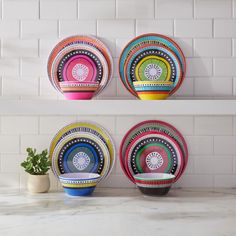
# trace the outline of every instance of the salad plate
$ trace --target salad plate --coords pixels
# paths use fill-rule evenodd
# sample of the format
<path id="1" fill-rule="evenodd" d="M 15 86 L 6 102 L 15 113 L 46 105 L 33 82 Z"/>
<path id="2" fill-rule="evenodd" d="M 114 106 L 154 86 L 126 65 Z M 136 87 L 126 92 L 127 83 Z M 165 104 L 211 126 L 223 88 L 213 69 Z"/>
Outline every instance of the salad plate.
<path id="1" fill-rule="evenodd" d="M 159 132 L 168 136 L 174 140 L 176 142 L 177 142 L 183 154 L 183 161 L 184 163 L 182 173 L 185 169 L 188 161 L 188 150 L 186 142 L 184 138 L 180 132 L 173 126 L 169 123 L 158 120 L 148 120 L 139 123 L 131 128 L 126 134 L 122 140 L 120 147 L 119 156 L 120 160 L 120 164 L 124 172 L 129 179 L 129 176 L 126 170 L 125 165 L 125 159 L 126 151 L 128 147 L 132 142 L 134 140 L 142 135 L 147 132 L 153 132 L 151 131 Z"/>
<path id="2" fill-rule="evenodd" d="M 126 64 L 127 64 L 127 59 L 135 50 L 137 51 L 141 47 L 147 47 L 150 45 L 162 46 L 167 48 L 175 54 L 179 61 L 181 65 L 182 76 L 179 82 L 178 86 L 177 86 L 173 89 L 172 94 L 179 88 L 183 81 L 186 71 L 186 63 L 184 55 L 181 49 L 176 42 L 175 42 L 170 38 L 160 34 L 156 34 L 152 33 L 150 34 L 144 34 L 137 37 L 132 40 L 126 45 L 121 54 L 119 61 L 119 72 L 120 78 L 123 84 L 132 94 L 136 96 L 135 94 L 130 91 L 130 89 L 129 85 L 126 80 L 126 70 L 124 69 Z"/>
<path id="3" fill-rule="evenodd" d="M 179 86 L 182 78 L 182 72 L 181 65 L 178 59 L 174 53 L 167 48 L 160 45 L 159 46 L 151 45 L 153 46 L 143 47 L 136 50 L 128 57 L 124 68 L 125 72 L 125 79 L 126 83 L 130 89 L 130 92 L 135 93 L 134 89 L 133 82 L 141 80 L 144 81 L 169 81 L 173 82 L 174 89 Z"/>
<path id="4" fill-rule="evenodd" d="M 106 176 L 108 176 L 111 172 L 114 166 L 116 154 L 115 153 L 115 146 L 113 141 L 111 137 L 107 131 L 102 127 L 98 124 L 85 121 L 80 121 L 82 122 L 76 122 L 68 125 L 59 130 L 52 140 L 49 150 L 49 155 L 52 160 L 53 155 L 57 146 L 69 138 L 74 137 L 74 136 L 79 137 L 81 133 L 85 135 L 89 135 L 90 138 L 94 138 L 99 140 L 101 143 L 100 147 L 101 146 L 108 150 L 109 158 L 109 165 Z M 58 169 L 57 172 L 59 173 Z"/>
<path id="5" fill-rule="evenodd" d="M 134 175 L 141 173 L 166 173 L 171 174 L 176 176 L 174 182 L 181 176 L 181 172 L 184 164 L 182 152 L 177 142 L 169 136 L 159 132 L 151 131 L 153 132 L 147 132 L 138 137 L 131 142 L 127 149 L 125 157 L 125 168 L 128 173 L 130 180 L 134 182 Z"/>
<path id="6" fill-rule="evenodd" d="M 83 82 L 98 81 L 100 85 L 96 91 L 94 95 L 99 94 L 110 82 L 112 77 L 113 71 L 113 60 L 110 52 L 108 48 L 102 41 L 98 39 L 93 36 L 83 35 L 76 35 L 64 39 L 61 41 L 54 47 L 49 56 L 47 65 L 47 69 L 49 80 L 56 90 L 63 93 L 60 88 L 59 82 L 64 81 L 76 81 Z"/>
<path id="7" fill-rule="evenodd" d="M 108 174 L 110 170 L 110 156 L 109 152 L 107 148 L 101 140 L 95 136 L 95 135 L 81 132 L 80 133 L 72 134 L 67 136 L 59 142 L 54 150 L 52 157 L 52 169 L 54 173 L 57 177 L 65 173 L 96 173 L 101 175 L 101 180 L 105 178 Z"/>
<path id="8" fill-rule="evenodd" d="M 108 66 L 106 61 L 104 57 L 98 50 L 86 45 L 79 45 L 73 46 L 73 45 L 67 47 L 58 53 L 52 65 L 51 76 L 53 84 L 57 87 L 59 91 L 61 91 L 59 83 L 63 81 L 67 81 L 90 82 L 99 82 L 100 86 L 96 93 L 99 93 L 106 85 L 108 81 Z"/>

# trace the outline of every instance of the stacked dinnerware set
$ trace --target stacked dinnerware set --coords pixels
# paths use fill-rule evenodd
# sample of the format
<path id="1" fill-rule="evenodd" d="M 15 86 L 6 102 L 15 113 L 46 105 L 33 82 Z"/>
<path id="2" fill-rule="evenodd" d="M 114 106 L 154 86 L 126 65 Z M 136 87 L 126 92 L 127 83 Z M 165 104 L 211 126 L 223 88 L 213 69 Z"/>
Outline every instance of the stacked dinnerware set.
<path id="1" fill-rule="evenodd" d="M 164 99 L 176 92 L 183 82 L 186 70 L 186 64 L 184 55 L 179 46 L 171 39 L 163 35 L 155 34 L 145 34 L 135 38 L 126 45 L 121 54 L 119 62 L 119 72 L 121 81 L 127 90 L 136 97 L 143 100 L 159 100 Z M 52 85 L 69 100 L 76 100 L 91 99 L 102 91 L 107 85 L 112 78 L 113 68 L 112 57 L 110 52 L 106 45 L 97 38 L 90 36 L 82 36 L 78 35 L 67 38 L 58 43 L 54 48 L 51 53 L 48 60 L 48 76 Z"/>
<path id="2" fill-rule="evenodd" d="M 163 195 L 168 192 L 172 184 L 176 182 L 182 175 L 186 167 L 188 159 L 188 151 L 186 142 L 180 132 L 173 126 L 165 122 L 157 120 L 147 120 L 136 125 L 127 132 L 122 141 L 119 154 L 121 166 L 125 174 L 143 193 L 153 195 Z"/>
<path id="3" fill-rule="evenodd" d="M 181 49 L 173 40 L 165 36 L 157 34 L 146 34 L 137 37 L 132 40 L 126 45 L 121 54 L 119 62 L 119 72 L 122 83 L 129 92 L 135 96 L 143 100 L 157 100 L 164 99 L 176 92 L 183 82 L 186 70 L 186 65 L 185 58 Z"/>
<path id="4" fill-rule="evenodd" d="M 88 195 L 92 193 L 98 183 L 108 177 L 112 170 L 115 160 L 115 146 L 110 136 L 106 130 L 99 125 L 89 122 L 76 122 L 68 125 L 64 127 L 56 134 L 51 143 L 49 152 L 52 163 L 52 169 L 54 174 L 60 181 L 66 193 L 73 196 L 79 196 Z"/>
<path id="5" fill-rule="evenodd" d="M 107 85 L 112 78 L 113 68 L 113 63 L 111 55 L 106 45 L 96 38 L 91 36 L 81 36 L 79 35 L 66 38 L 57 44 L 52 51 L 49 57 L 47 70 L 49 79 L 55 89 L 64 94 L 65 97 L 70 100 L 79 100 L 90 99 L 101 92 Z"/>
<path id="6" fill-rule="evenodd" d="M 167 194 L 172 184 L 180 178 L 186 167 L 188 159 L 188 152 L 186 142 L 178 130 L 169 124 L 158 120 L 150 120 L 138 124 L 129 130 L 123 139 L 120 148 L 120 164 L 126 176 L 139 188 L 142 193 L 150 195 L 163 195 Z M 52 169 L 55 175 L 60 181 L 66 193 L 73 196 L 83 196 L 90 195 L 98 184 L 106 178 L 111 173 L 115 160 L 115 149 L 112 139 L 105 129 L 96 124 L 88 122 L 78 122 L 66 126 L 59 131 L 53 139 L 50 148 L 50 157 L 52 161 Z M 143 100 L 156 100 L 165 99 L 174 93 L 179 88 L 183 81 L 186 69 L 185 58 L 179 46 L 171 39 L 165 36 L 157 34 L 146 34 L 135 38 L 126 45 L 121 54 L 119 62 L 119 72 L 121 80 L 126 89 L 135 96 Z M 55 46 L 48 59 L 48 74 L 51 84 L 68 99 L 79 100 L 90 99 L 101 92 L 107 85 L 112 77 L 113 66 L 111 54 L 106 46 L 99 40 L 94 37 L 78 35 L 64 39 Z"/>
<path id="7" fill-rule="evenodd" d="M 120 164 L 125 174 L 144 194 L 155 195 L 163 195 L 167 194 L 172 184 L 176 182 L 182 175 L 186 167 L 188 159 L 188 152 L 186 143 L 183 137 L 178 130 L 171 125 L 165 122 L 157 120 L 150 120 L 139 123 L 129 130 L 123 139 L 120 148 Z M 77 122 L 66 126 L 59 131 L 53 139 L 50 148 L 50 157 L 52 161 L 52 169 L 54 174 L 60 181 L 66 193 L 73 196 L 79 196 L 90 195 L 98 184 L 109 176 L 115 163 L 115 146 L 110 136 L 106 130 L 99 125 L 89 122 Z"/>

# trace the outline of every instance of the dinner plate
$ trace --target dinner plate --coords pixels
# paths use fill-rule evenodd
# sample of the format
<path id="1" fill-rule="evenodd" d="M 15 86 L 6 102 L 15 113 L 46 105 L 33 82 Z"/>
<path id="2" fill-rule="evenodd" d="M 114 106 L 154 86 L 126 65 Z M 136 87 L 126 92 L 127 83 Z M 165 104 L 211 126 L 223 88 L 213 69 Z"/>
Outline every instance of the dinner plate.
<path id="1" fill-rule="evenodd" d="M 96 173 L 101 175 L 101 180 L 105 178 L 108 174 L 110 170 L 110 155 L 108 150 L 106 146 L 98 137 L 92 134 L 81 132 L 76 132 L 78 133 L 71 134 L 63 138 L 56 146 L 53 152 L 52 157 L 52 169 L 54 173 L 57 178 L 60 174 L 69 173 L 78 173 L 82 172 L 91 173 Z"/>
<path id="2" fill-rule="evenodd" d="M 159 45 L 155 46 L 154 44 L 149 46 L 143 46 L 133 51 L 133 53 L 129 55 L 126 62 L 124 70 L 125 70 L 125 80 L 128 86 L 131 93 L 136 94 L 134 89 L 133 82 L 141 80 L 150 81 L 156 80 L 157 81 L 169 81 L 173 82 L 173 87 L 178 87 L 181 82 L 182 76 L 182 71 L 180 62 L 174 53 L 167 48 L 163 46 Z M 162 62 L 161 67 L 160 62 Z"/>
<path id="3" fill-rule="evenodd" d="M 115 151 L 115 146 L 113 141 L 111 137 L 107 131 L 104 128 L 97 124 L 93 122 L 83 121 L 78 122 L 72 123 L 64 127 L 60 130 L 58 132 L 54 137 L 52 140 L 49 150 L 49 155 L 52 159 L 52 155 L 57 145 L 68 136 L 70 135 L 77 134 L 81 132 L 95 135 L 107 148 L 109 152 L 110 160 L 109 172 L 108 172 L 107 176 L 110 174 L 114 166 L 116 154 Z"/>
<path id="4" fill-rule="evenodd" d="M 171 39 L 170 38 L 160 34 L 144 34 L 135 38 L 128 43 L 123 50 L 120 57 L 119 62 L 119 74 L 122 82 L 125 87 L 130 91 L 129 87 L 125 80 L 125 72 L 124 68 L 127 59 L 132 52 L 141 46 L 147 47 L 150 44 L 162 45 L 166 47 L 172 51 L 178 58 L 181 64 L 182 74 L 183 74 L 181 79 L 179 85 L 175 87 L 176 88 L 172 90 L 172 94 L 177 90 L 182 83 L 185 75 L 186 69 L 186 63 L 184 55 L 182 51 L 176 42 L 175 42 Z"/>
<path id="5" fill-rule="evenodd" d="M 88 45 L 98 50 L 102 53 L 106 60 L 108 65 L 108 71 L 109 77 L 107 83 L 107 85 L 110 81 L 112 77 L 113 71 L 113 60 L 110 51 L 106 45 L 100 40 L 97 38 L 93 36 L 83 35 L 76 35 L 74 36 L 68 37 L 59 42 L 53 49 L 48 59 L 48 64 L 47 69 L 49 78 L 51 78 L 51 75 L 52 65 L 55 59 L 59 52 L 69 46 L 74 46 L 78 44 Z M 57 90 L 57 85 L 56 87 L 54 83 L 53 85 Z"/>
<path id="6" fill-rule="evenodd" d="M 51 68 L 51 75 L 52 81 L 59 91 L 61 91 L 59 84 L 59 82 L 66 81 L 70 81 L 89 82 L 94 81 L 100 83 L 100 87 L 96 92 L 96 94 L 103 90 L 107 83 L 108 79 L 108 65 L 106 60 L 102 53 L 95 48 L 88 45 L 79 44 L 73 45 L 68 46 L 59 52 L 54 61 Z"/>
<path id="7" fill-rule="evenodd" d="M 184 165 L 184 160 L 182 151 L 176 141 L 167 135 L 159 132 L 154 131 L 150 131 L 144 133 L 136 138 L 128 145 L 125 156 L 125 168 L 129 176 L 130 180 L 134 182 L 134 175 L 141 173 L 167 173 L 172 174 L 176 176 L 174 182 L 176 182 L 181 175 Z"/>
<path id="8" fill-rule="evenodd" d="M 125 164 L 125 153 L 129 144 L 136 138 L 146 132 L 151 131 L 155 131 L 160 132 L 167 135 L 175 140 L 179 145 L 182 151 L 184 159 L 184 162 L 183 173 L 185 169 L 188 161 L 188 150 L 186 142 L 184 138 L 180 132 L 173 126 L 169 123 L 158 120 L 148 120 L 139 123 L 131 128 L 126 134 L 122 140 L 120 147 L 119 156 L 120 160 L 120 164 L 123 170 L 127 177 L 129 177 L 130 176 L 126 173 Z"/>

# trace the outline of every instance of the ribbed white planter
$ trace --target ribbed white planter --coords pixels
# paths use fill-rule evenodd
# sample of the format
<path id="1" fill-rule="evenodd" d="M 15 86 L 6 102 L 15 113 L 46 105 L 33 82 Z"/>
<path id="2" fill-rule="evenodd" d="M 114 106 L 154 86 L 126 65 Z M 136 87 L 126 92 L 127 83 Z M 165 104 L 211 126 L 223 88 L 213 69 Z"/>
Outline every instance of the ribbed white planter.
<path id="1" fill-rule="evenodd" d="M 30 175 L 29 173 L 28 178 L 27 186 L 29 191 L 29 192 L 34 193 L 44 193 L 49 191 L 50 185 L 49 175 L 48 174 L 44 175 Z"/>

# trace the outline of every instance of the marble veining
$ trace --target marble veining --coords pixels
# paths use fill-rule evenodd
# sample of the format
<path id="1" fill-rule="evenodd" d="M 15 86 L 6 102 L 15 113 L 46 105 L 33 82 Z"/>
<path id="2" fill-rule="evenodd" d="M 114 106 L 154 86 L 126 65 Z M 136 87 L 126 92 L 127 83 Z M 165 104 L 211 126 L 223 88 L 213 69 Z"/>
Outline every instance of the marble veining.
<path id="1" fill-rule="evenodd" d="M 120 236 L 158 235 L 165 236 L 169 235 L 204 236 L 236 236 L 236 190 L 232 189 L 220 189 L 209 191 L 202 189 L 172 189 L 167 197 L 151 197 L 142 195 L 137 189 L 106 189 L 98 188 L 92 197 L 68 197 L 62 192 L 51 192 L 47 194 L 38 194 L 34 195 L 27 193 L 4 189 L 0 189 L 0 235 L 9 236 L 27 235 L 42 236 L 53 235 L 64 236 L 69 234 L 78 236 L 103 235 Z"/>

